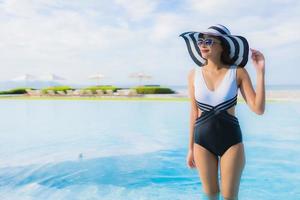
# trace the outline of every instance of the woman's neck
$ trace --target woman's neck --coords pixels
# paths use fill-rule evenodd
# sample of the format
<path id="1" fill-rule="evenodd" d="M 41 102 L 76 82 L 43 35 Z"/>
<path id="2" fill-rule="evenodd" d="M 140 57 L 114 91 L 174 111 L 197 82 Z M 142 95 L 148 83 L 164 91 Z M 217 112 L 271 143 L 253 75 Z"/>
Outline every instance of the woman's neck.
<path id="1" fill-rule="evenodd" d="M 219 60 L 216 60 L 216 61 L 208 59 L 207 62 L 207 68 L 210 68 L 210 70 L 215 71 L 217 71 L 224 67 L 223 63 Z"/>

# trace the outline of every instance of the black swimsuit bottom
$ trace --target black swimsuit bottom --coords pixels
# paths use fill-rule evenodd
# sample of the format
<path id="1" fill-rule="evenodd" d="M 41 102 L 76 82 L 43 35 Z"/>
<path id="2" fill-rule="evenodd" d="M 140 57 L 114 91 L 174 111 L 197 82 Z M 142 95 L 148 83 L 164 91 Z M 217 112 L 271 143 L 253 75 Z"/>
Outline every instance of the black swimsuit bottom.
<path id="1" fill-rule="evenodd" d="M 201 116 L 196 119 L 194 126 L 194 142 L 202 146 L 208 150 L 216 156 L 222 156 L 226 151 L 228 149 L 233 145 L 239 143 L 243 141 L 242 132 L 239 123 L 238 118 L 228 113 L 227 109 L 232 106 L 236 104 L 236 95 L 234 98 L 216 106 L 212 106 L 198 102 L 197 103 L 201 110 L 205 109 L 205 111 L 202 111 Z"/>

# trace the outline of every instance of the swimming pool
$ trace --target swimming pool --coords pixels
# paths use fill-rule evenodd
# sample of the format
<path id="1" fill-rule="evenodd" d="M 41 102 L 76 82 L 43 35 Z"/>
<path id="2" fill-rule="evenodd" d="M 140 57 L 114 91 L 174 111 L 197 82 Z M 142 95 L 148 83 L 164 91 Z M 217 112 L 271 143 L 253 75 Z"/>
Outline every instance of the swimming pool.
<path id="1" fill-rule="evenodd" d="M 53 101 L 43 100 L 1 100 L 0 155 L 0 199 L 26 200 L 51 199 L 115 199 L 142 199 L 202 199 L 201 184 L 196 170 L 188 169 L 185 163 L 185 158 L 188 144 L 189 108 L 189 102 L 126 101 L 69 101 L 57 100 Z M 275 102 L 266 104 L 266 113 L 261 116 L 255 114 L 243 103 L 238 103 L 236 111 L 243 133 L 246 157 L 246 164 L 240 186 L 239 198 L 243 200 L 264 199 L 300 199 L 300 103 Z"/>

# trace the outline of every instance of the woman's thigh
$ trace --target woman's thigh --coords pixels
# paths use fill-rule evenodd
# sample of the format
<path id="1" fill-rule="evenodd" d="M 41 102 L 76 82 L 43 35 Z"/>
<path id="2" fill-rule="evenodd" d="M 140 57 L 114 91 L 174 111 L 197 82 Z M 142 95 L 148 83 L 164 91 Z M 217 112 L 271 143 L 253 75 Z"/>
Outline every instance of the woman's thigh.
<path id="1" fill-rule="evenodd" d="M 209 151 L 200 145 L 195 143 L 194 144 L 194 159 L 196 166 L 197 167 L 200 179 L 203 186 L 203 191 L 207 194 L 214 194 L 218 192 L 219 192 L 218 175 L 218 157 L 217 157 Z"/>
<path id="2" fill-rule="evenodd" d="M 222 197 L 232 198 L 236 198 L 238 195 L 239 188 L 241 175 L 245 165 L 245 156 L 244 147 L 243 143 L 239 143 L 230 147 L 220 158 L 220 165 L 221 185 Z"/>

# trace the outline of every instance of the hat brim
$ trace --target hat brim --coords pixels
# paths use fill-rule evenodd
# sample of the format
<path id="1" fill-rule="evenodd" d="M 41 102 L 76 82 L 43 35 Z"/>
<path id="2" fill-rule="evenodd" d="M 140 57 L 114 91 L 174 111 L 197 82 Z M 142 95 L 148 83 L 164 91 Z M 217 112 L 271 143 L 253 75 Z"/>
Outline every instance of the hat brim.
<path id="1" fill-rule="evenodd" d="M 197 43 L 198 38 L 203 37 L 203 35 L 210 35 L 215 36 L 222 40 L 222 41 L 225 46 L 225 47 L 229 49 L 229 56 L 231 64 L 235 65 L 239 67 L 245 67 L 248 61 L 249 51 L 249 46 L 248 42 L 244 37 L 235 35 L 225 35 L 213 33 L 205 32 L 185 32 L 179 35 L 184 39 L 184 40 L 187 46 L 188 52 L 192 59 L 197 65 L 201 67 L 205 64 L 206 60 L 202 57 L 200 49 Z"/>

